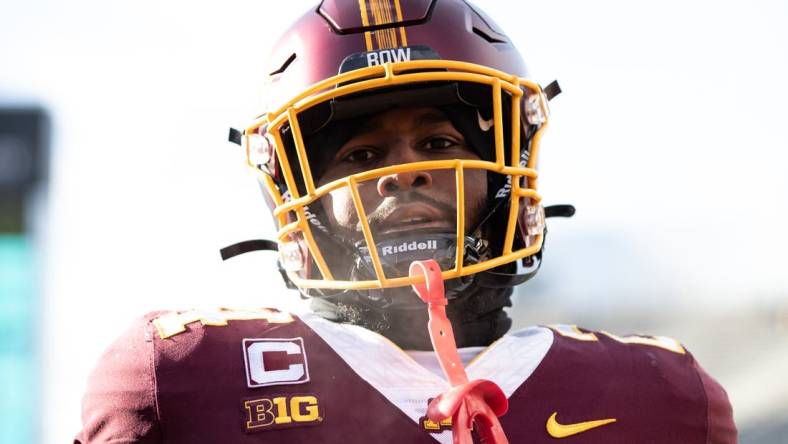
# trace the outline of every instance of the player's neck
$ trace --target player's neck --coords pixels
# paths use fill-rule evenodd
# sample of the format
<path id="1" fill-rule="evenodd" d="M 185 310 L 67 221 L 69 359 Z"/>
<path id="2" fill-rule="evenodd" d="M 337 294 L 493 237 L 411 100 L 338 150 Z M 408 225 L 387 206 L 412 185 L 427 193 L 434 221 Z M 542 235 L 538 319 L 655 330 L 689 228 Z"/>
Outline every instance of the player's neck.
<path id="1" fill-rule="evenodd" d="M 404 350 L 433 350 L 427 327 L 428 316 L 426 304 L 422 310 L 412 308 L 401 310 L 389 309 L 379 310 L 358 300 L 351 300 L 339 302 L 316 298 L 311 301 L 310 307 L 314 313 L 330 321 L 358 325 L 383 335 Z M 450 301 L 446 312 L 452 324 L 456 341 L 458 347 L 470 347 L 487 346 L 505 334 L 511 326 L 511 320 L 502 308 L 509 305 L 510 288 L 506 291 L 495 294 L 470 294 Z"/>

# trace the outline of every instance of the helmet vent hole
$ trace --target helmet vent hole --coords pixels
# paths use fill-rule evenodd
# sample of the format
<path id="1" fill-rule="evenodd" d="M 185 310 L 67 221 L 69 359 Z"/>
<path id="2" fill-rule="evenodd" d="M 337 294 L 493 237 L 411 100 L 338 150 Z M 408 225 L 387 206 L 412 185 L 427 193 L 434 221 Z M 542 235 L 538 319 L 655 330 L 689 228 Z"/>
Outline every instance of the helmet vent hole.
<path id="1" fill-rule="evenodd" d="M 472 28 L 473 33 L 474 33 L 490 43 L 507 43 L 504 41 L 491 36 L 480 29 L 476 27 Z"/>
<path id="2" fill-rule="evenodd" d="M 286 70 L 289 66 L 296 58 L 296 53 L 292 53 L 288 58 L 282 65 L 280 68 L 270 73 L 269 75 L 274 76 L 272 75 L 280 74 Z"/>

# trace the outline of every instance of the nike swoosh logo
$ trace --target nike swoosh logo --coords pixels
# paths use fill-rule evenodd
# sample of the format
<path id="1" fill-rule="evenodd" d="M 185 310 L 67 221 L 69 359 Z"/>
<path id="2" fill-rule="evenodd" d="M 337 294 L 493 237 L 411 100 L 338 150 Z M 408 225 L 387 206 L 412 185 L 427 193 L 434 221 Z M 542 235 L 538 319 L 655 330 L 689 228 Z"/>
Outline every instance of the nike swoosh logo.
<path id="1" fill-rule="evenodd" d="M 554 438 L 563 438 L 578 434 L 589 430 L 595 428 L 616 422 L 615 418 L 588 421 L 572 424 L 561 424 L 556 420 L 557 412 L 554 412 L 547 421 L 546 427 L 549 435 Z"/>
<path id="2" fill-rule="evenodd" d="M 494 119 L 492 118 L 488 120 L 484 120 L 481 115 L 479 111 L 477 109 L 477 114 L 479 126 L 482 131 L 486 132 L 492 127 L 494 123 Z"/>

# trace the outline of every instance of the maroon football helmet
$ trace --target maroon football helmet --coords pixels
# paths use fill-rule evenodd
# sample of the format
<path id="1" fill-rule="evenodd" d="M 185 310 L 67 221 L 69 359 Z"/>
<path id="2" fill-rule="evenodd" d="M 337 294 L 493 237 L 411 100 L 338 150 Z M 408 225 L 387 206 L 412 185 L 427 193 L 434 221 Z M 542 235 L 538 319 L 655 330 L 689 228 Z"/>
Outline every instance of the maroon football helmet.
<path id="1" fill-rule="evenodd" d="M 258 171 L 279 230 L 277 237 L 281 265 L 290 281 L 307 294 L 335 294 L 339 292 L 379 292 L 382 288 L 407 287 L 414 283 L 401 269 L 412 260 L 434 258 L 440 263 L 449 296 L 474 284 L 492 288 L 509 288 L 530 278 L 539 267 L 544 236 L 544 211 L 537 189 L 537 164 L 539 140 L 548 120 L 547 100 L 560 91 L 555 83 L 544 89 L 529 79 L 523 59 L 503 31 L 486 15 L 464 0 L 325 0 L 296 21 L 275 45 L 268 63 L 263 113 L 242 135 L 249 165 Z M 464 135 L 481 160 L 454 159 L 387 166 L 319 184 L 321 169 L 360 119 L 395 107 L 428 106 L 440 108 Z M 392 238 L 377 235 L 369 225 L 358 194 L 357 184 L 397 172 L 432 169 L 454 170 L 457 178 L 457 229 L 443 233 L 411 233 Z M 362 228 L 356 241 L 336 236 L 326 221 L 321 199 L 340 188 L 350 189 Z M 488 195 L 485 212 L 476 226 L 465 226 L 463 173 L 474 168 L 487 171 Z"/>

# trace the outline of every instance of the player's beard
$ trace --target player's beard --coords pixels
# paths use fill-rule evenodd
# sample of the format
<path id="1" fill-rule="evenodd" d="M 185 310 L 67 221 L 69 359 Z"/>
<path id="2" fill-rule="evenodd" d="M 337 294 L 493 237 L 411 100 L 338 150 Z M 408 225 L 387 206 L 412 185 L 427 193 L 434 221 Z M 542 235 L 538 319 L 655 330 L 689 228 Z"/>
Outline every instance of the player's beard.
<path id="1" fill-rule="evenodd" d="M 363 292 L 352 292 L 332 298 L 314 297 L 311 306 L 316 313 L 333 321 L 358 325 L 379 333 L 386 337 L 404 349 L 417 350 L 431 350 L 432 346 L 427 327 L 428 316 L 427 307 L 409 286 L 377 290 L 391 299 L 398 299 L 407 303 L 383 306 Z M 499 289 L 473 287 L 451 300 L 447 308 L 447 314 L 453 326 L 458 347 L 486 346 L 503 335 L 511 327 L 511 320 L 502 308 L 510 305 L 511 288 Z M 385 199 L 366 217 L 374 236 L 378 240 L 377 232 L 388 216 L 400 206 L 405 204 L 422 203 L 438 210 L 450 223 L 449 232 L 456 230 L 456 203 L 437 200 L 431 196 L 417 192 L 406 192 Z M 483 197 L 476 202 L 466 202 L 466 228 L 469 233 L 479 221 L 487 199 Z M 331 230 L 344 231 L 343 243 L 348 246 L 356 244 L 364 239 L 360 224 L 356 221 L 350 226 L 346 225 L 344 230 L 338 230 L 336 224 Z M 336 253 L 328 256 L 337 261 L 346 261 L 350 259 L 349 255 Z M 351 269 L 349 264 L 338 269 Z"/>
<path id="2" fill-rule="evenodd" d="M 426 304 L 405 309 L 378 309 L 361 295 L 353 297 L 344 297 L 334 300 L 314 298 L 311 305 L 315 313 L 332 321 L 358 325 L 379 333 L 406 350 L 431 350 L 432 346 L 427 327 L 428 315 Z M 447 314 L 452 324 L 456 341 L 458 347 L 487 346 L 507 332 L 511 326 L 511 320 L 502 308 L 510 306 L 511 288 L 499 289 L 475 287 L 463 293 L 459 298 L 448 301 Z M 413 297 L 417 298 L 414 292 Z"/>

